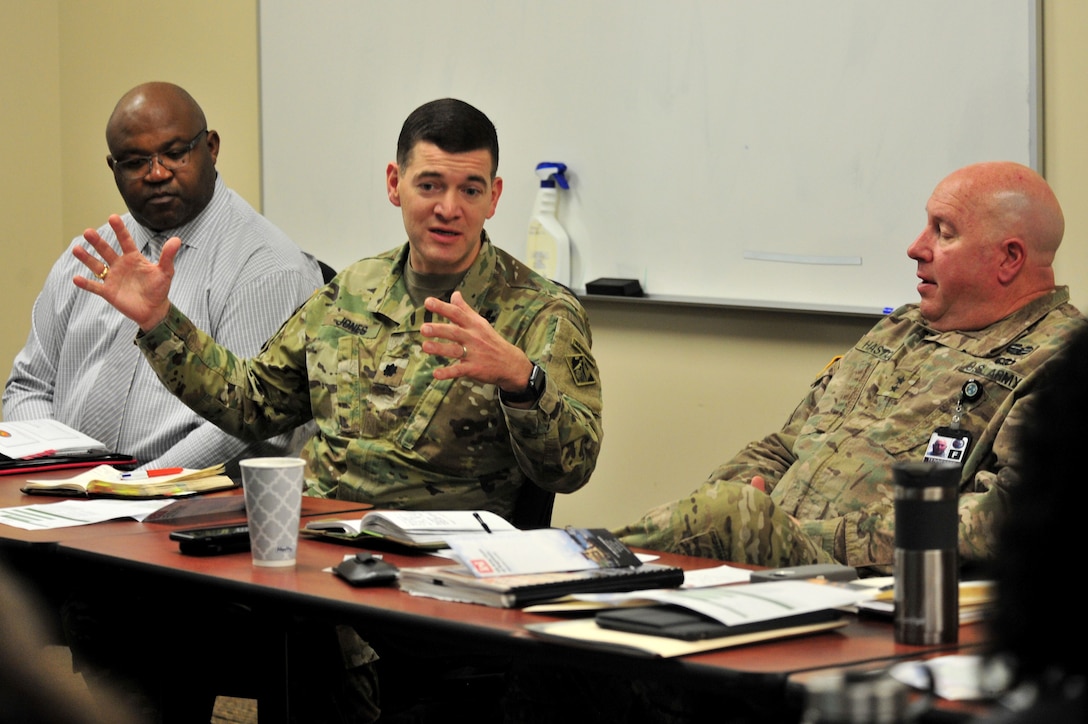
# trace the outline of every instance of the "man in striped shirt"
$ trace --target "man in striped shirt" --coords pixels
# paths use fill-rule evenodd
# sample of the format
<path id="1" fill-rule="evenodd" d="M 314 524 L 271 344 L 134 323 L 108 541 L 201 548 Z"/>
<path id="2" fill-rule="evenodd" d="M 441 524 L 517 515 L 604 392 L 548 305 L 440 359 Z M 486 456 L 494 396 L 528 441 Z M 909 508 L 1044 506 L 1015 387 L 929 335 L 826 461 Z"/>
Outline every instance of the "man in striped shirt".
<path id="1" fill-rule="evenodd" d="M 317 262 L 225 185 L 215 168 L 220 142 L 217 131 L 209 129 L 202 109 L 184 89 L 168 83 L 146 83 L 131 90 L 118 102 L 106 127 L 107 161 L 129 213 L 122 217 L 146 255 L 156 259 L 165 240 L 176 235 L 184 241 L 176 259 L 172 295 L 192 318 L 227 348 L 242 356 L 254 355 L 285 319 L 323 283 Z M 285 454 L 291 445 L 289 434 L 254 443 L 244 443 L 199 417 L 164 388 L 133 343 L 138 327 L 98 298 L 79 292 L 71 278 L 89 273 L 68 248 L 54 266 L 34 306 L 31 330 L 25 347 L 17 356 L 3 395 L 4 420 L 57 419 L 101 441 L 112 450 L 135 456 L 146 467 L 199 467 L 228 462 L 251 456 Z M 108 225 L 98 231 L 116 247 L 117 241 Z M 71 245 L 87 244 L 80 235 Z"/>

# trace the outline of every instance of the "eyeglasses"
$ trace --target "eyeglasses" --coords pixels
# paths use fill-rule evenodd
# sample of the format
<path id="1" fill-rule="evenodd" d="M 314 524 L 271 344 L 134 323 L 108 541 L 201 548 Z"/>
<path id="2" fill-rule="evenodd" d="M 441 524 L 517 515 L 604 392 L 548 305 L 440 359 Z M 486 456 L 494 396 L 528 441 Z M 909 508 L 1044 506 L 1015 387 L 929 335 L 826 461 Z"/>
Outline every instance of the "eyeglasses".
<path id="1" fill-rule="evenodd" d="M 115 173 L 127 180 L 133 180 L 141 178 L 153 171 L 153 164 L 157 161 L 165 169 L 169 171 L 175 171 L 188 164 L 192 150 L 197 144 L 200 138 L 209 131 L 205 128 L 200 131 L 192 140 L 185 145 L 147 156 L 136 156 L 121 160 L 111 159 L 111 166 Z"/>

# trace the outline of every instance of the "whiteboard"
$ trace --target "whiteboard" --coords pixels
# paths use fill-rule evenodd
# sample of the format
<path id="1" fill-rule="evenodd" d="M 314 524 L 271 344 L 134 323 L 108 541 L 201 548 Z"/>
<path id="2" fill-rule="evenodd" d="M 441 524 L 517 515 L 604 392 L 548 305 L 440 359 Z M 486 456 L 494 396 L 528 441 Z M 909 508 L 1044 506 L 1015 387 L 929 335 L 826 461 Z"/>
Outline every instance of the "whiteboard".
<path id="1" fill-rule="evenodd" d="M 916 299 L 914 267 L 904 251 L 925 224 L 924 203 L 938 181 L 959 166 L 982 160 L 1015 160 L 1041 170 L 1039 1 L 1033 0 L 599 0 L 321 1 L 259 0 L 264 213 L 303 246 L 337 268 L 405 241 L 400 213 L 387 199 L 384 183 L 402 121 L 415 107 L 434 98 L 457 96 L 486 112 L 498 128 L 504 190 L 495 216 L 486 226 L 494 243 L 523 259 L 539 161 L 560 161 L 569 165 L 570 190 L 561 193 L 559 215 L 572 240 L 572 288 L 599 277 L 637 278 L 651 299 L 790 309 L 874 313 Z"/>

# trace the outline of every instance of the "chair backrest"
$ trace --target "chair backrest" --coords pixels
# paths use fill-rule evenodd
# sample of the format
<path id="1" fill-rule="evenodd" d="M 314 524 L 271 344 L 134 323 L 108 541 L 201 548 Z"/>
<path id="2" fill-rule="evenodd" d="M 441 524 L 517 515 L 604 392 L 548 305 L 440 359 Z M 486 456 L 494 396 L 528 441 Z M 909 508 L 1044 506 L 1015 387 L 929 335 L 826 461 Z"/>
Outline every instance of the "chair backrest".
<path id="1" fill-rule="evenodd" d="M 520 529 L 550 528 L 554 503 L 555 493 L 543 489 L 531 483 L 525 483 L 519 492 L 513 513 L 511 523 Z"/>
<path id="2" fill-rule="evenodd" d="M 323 277 L 324 283 L 327 284 L 336 276 L 337 272 L 333 267 L 321 260 L 317 260 Z"/>

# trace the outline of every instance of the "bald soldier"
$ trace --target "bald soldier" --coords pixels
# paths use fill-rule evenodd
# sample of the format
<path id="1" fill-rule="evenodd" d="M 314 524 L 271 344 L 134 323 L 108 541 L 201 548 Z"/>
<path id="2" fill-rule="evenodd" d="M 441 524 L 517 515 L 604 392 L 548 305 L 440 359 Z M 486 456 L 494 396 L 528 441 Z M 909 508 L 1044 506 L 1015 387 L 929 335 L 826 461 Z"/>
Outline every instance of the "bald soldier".
<path id="1" fill-rule="evenodd" d="M 1015 163 L 995 162 L 962 167 L 939 183 L 926 204 L 927 225 L 906 252 L 917 264 L 919 303 L 902 306 L 876 324 L 856 345 L 822 371 L 781 430 L 748 445 L 687 497 L 650 510 L 639 520 L 617 531 L 628 545 L 774 567 L 836 562 L 856 567 L 868 574 L 888 574 L 893 560 L 893 463 L 928 459 L 961 466 L 959 551 L 961 562 L 969 565 L 992 556 L 994 521 L 1004 510 L 1008 487 L 1017 477 L 1016 431 L 1056 352 L 1085 324 L 1064 287 L 1055 287 L 1052 263 L 1064 233 L 1063 211 L 1048 184 L 1033 170 Z"/>
<path id="2" fill-rule="evenodd" d="M 154 81 L 133 88 L 118 101 L 106 125 L 107 164 L 129 212 L 120 218 L 143 255 L 158 260 L 164 241 L 174 236 L 181 240 L 174 258 L 173 298 L 214 340 L 238 354 L 253 354 L 322 283 L 319 265 L 226 185 L 216 169 L 221 139 L 190 94 L 176 85 Z M 236 475 L 235 460 L 256 455 L 278 455 L 291 451 L 289 438 L 244 442 L 198 416 L 164 389 L 133 343 L 138 327 L 97 298 L 82 293 L 71 283 L 74 275 L 92 278 L 70 251 L 85 246 L 84 238 L 77 238 L 53 267 L 33 308 L 31 330 L 25 346 L 16 358 L 2 398 L 4 420 L 56 419 L 89 435 L 113 450 L 135 456 L 144 467 L 205 467 L 226 461 Z M 96 232 L 108 247 L 120 249 L 113 231 L 106 225 Z"/>

